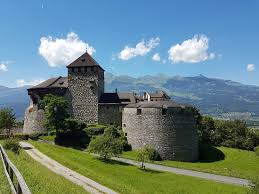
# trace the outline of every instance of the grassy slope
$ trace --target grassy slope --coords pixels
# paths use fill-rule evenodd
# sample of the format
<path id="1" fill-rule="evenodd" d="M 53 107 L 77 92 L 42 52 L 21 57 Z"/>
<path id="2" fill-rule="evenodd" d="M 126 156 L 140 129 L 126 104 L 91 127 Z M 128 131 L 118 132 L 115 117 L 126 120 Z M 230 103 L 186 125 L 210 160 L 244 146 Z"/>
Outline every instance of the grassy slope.
<path id="1" fill-rule="evenodd" d="M 4 171 L 3 163 L 2 162 L 1 157 L 0 159 L 0 194 L 10 194 L 11 192 L 11 190 L 5 174 Z"/>
<path id="2" fill-rule="evenodd" d="M 259 159 L 254 152 L 236 149 L 223 147 L 217 148 L 224 153 L 225 157 L 223 160 L 216 161 L 212 162 L 188 162 L 166 161 L 157 161 L 154 163 L 170 166 L 181 168 L 189 169 L 206 172 L 217 174 L 237 177 L 244 178 L 249 178 L 247 179 L 253 178 L 259 175 Z M 136 159 L 137 152 L 131 151 L 123 153 L 123 157 L 131 159 Z M 206 158 L 210 158 L 209 154 L 208 152 Z"/>
<path id="3" fill-rule="evenodd" d="M 39 142 L 30 142 L 42 152 L 52 158 L 66 166 L 88 177 L 121 193 L 125 194 L 129 193 L 136 194 L 165 193 L 197 194 L 198 193 L 214 194 L 218 193 L 222 194 L 224 193 L 231 194 L 246 193 L 247 189 L 243 187 L 233 186 L 191 177 L 176 175 L 172 173 L 168 173 L 153 171 L 143 171 L 136 167 L 116 162 L 109 163 L 101 161 L 84 152 L 54 145 L 47 144 Z"/>
<path id="4" fill-rule="evenodd" d="M 62 177 L 56 174 L 40 164 L 31 158 L 26 152 L 22 151 L 20 155 L 16 155 L 10 151 L 6 151 L 10 159 L 19 170 L 23 176 L 26 182 L 32 193 L 39 194 L 60 194 L 58 193 L 67 194 L 80 194 L 87 193 L 83 188 L 74 184 Z"/>

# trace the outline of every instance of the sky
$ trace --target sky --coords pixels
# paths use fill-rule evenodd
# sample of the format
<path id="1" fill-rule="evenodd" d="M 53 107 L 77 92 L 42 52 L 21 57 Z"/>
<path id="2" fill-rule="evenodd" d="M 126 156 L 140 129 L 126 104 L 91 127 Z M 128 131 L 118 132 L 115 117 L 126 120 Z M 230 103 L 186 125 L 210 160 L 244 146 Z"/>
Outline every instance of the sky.
<path id="1" fill-rule="evenodd" d="M 0 85 L 11 87 L 18 87 L 26 85 L 34 85 L 53 76 L 66 76 L 67 72 L 66 66 L 86 51 L 93 56 L 100 65 L 108 72 L 117 75 L 128 75 L 136 77 L 146 75 L 153 75 L 161 73 L 173 76 L 177 75 L 184 76 L 196 76 L 200 74 L 209 77 L 219 78 L 236 81 L 246 84 L 259 85 L 259 0 L 222 0 L 212 1 L 162 0 L 158 1 L 152 0 L 127 0 L 122 1 L 114 0 L 65 0 L 0 0 Z"/>

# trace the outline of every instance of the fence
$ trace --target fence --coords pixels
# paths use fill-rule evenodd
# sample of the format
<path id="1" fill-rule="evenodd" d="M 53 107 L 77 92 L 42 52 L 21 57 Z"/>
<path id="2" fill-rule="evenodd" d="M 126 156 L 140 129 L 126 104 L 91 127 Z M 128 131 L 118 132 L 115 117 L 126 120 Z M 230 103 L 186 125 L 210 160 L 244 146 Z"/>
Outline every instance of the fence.
<path id="1" fill-rule="evenodd" d="M 31 194 L 31 193 L 27 185 L 22 176 L 18 170 L 9 159 L 3 148 L 1 144 L 0 145 L 0 154 L 3 162 L 5 173 L 7 177 L 9 183 L 11 187 L 12 192 L 15 194 Z M 15 180 L 17 180 L 17 183 L 15 183 Z"/>

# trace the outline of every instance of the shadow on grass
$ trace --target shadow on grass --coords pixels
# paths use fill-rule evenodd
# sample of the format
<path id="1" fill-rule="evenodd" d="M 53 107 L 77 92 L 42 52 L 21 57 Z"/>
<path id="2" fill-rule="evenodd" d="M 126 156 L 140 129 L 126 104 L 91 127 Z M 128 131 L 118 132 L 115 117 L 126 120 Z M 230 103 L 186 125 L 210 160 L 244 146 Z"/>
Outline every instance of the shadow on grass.
<path id="1" fill-rule="evenodd" d="M 200 144 L 200 154 L 198 163 L 199 162 L 204 163 L 220 161 L 225 159 L 225 154 L 220 150 L 210 145 L 206 144 L 202 144 L 201 146 Z"/>
<path id="2" fill-rule="evenodd" d="M 123 162 L 117 161 L 111 159 L 107 159 L 99 158 L 96 157 L 96 159 L 104 163 L 112 165 L 121 165 L 126 166 L 130 166 L 132 165 Z"/>
<path id="3" fill-rule="evenodd" d="M 155 170 L 149 169 L 147 169 L 139 168 L 139 170 L 145 173 L 156 174 L 163 173 L 163 172 Z"/>

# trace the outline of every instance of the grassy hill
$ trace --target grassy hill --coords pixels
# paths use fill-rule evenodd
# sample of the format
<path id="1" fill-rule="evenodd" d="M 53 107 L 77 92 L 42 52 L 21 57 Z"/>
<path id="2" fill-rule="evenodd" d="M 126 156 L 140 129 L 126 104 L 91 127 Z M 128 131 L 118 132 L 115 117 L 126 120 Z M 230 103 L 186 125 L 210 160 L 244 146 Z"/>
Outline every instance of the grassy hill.
<path id="1" fill-rule="evenodd" d="M 32 144 L 38 149 L 45 154 L 64 165 L 110 188 L 124 194 L 140 194 L 159 193 L 194 194 L 198 193 L 203 194 L 224 194 L 222 193 L 231 194 L 246 193 L 248 189 L 244 187 L 234 186 L 206 180 L 197 178 L 156 171 L 150 170 L 144 171 L 135 166 L 128 165 L 123 163 L 113 161 L 109 162 L 106 162 L 96 158 L 85 152 L 72 149 L 44 143 L 31 141 Z"/>

